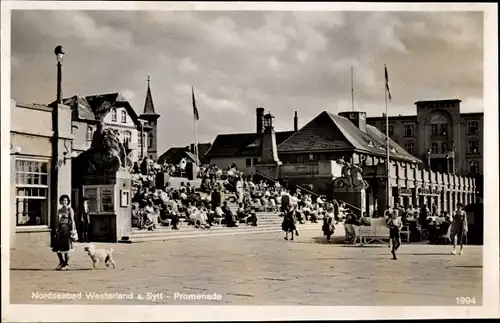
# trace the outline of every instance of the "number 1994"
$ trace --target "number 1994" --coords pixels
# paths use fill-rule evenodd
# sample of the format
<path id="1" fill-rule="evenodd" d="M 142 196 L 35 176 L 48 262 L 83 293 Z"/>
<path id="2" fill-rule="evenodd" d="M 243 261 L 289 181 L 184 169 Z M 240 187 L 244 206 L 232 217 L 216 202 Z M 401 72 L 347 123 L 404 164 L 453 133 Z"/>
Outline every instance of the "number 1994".
<path id="1" fill-rule="evenodd" d="M 474 305 L 476 304 L 476 300 L 475 297 L 456 297 L 457 306 L 458 305 L 468 305 L 472 304 Z"/>

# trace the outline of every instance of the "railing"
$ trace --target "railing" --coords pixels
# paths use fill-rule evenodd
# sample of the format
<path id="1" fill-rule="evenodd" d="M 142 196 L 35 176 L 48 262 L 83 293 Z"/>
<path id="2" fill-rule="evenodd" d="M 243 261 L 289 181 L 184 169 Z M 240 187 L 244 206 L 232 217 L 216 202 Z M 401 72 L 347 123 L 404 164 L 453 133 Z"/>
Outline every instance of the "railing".
<path id="1" fill-rule="evenodd" d="M 321 195 L 316 193 L 315 193 L 310 190 L 298 185 L 295 186 L 301 190 L 301 191 L 305 191 L 306 193 L 310 194 L 315 197 L 319 197 Z M 336 200 L 340 203 L 345 203 L 348 207 L 358 211 L 359 212 L 361 212 L 361 209 L 342 200 Z M 256 175 L 260 176 L 276 184 L 277 180 L 275 180 L 258 172 L 256 172 Z"/>

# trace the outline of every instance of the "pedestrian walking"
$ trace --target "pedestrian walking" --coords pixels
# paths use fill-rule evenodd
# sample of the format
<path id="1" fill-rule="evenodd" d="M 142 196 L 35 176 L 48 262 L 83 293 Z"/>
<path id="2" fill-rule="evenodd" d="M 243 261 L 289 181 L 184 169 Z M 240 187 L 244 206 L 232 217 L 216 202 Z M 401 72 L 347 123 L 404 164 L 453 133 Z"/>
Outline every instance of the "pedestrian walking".
<path id="1" fill-rule="evenodd" d="M 68 195 L 65 194 L 60 196 L 59 201 L 61 205 L 57 212 L 52 251 L 57 253 L 59 264 L 56 268 L 56 270 L 69 270 L 69 252 L 73 250 L 72 236 L 74 239 L 76 235 L 76 227 L 74 215 L 74 212 L 70 205 L 70 199 Z"/>
<path id="2" fill-rule="evenodd" d="M 459 256 L 463 254 L 463 243 L 467 236 L 468 226 L 467 218 L 466 213 L 463 209 L 463 204 L 458 202 L 457 209 L 453 215 L 451 227 L 451 238 L 453 242 L 453 249 L 452 254 L 454 255 L 458 254 L 456 252 L 457 239 L 460 246 Z"/>
<path id="3" fill-rule="evenodd" d="M 88 197 L 83 197 L 82 201 L 83 201 L 82 209 L 81 210 L 79 222 L 80 232 L 80 241 L 83 242 L 90 242 L 89 238 L 90 224 L 90 208 L 88 202 L 89 201 Z"/>
<path id="4" fill-rule="evenodd" d="M 296 226 L 295 222 L 294 211 L 291 209 L 285 209 L 284 219 L 282 223 L 282 229 L 285 233 L 286 234 L 284 238 L 286 240 L 288 240 L 288 236 L 290 232 L 291 235 L 291 239 L 290 240 L 294 240 L 294 234 L 296 231 Z"/>
<path id="5" fill-rule="evenodd" d="M 387 224 L 389 228 L 390 238 L 391 243 L 392 247 L 391 252 L 393 256 L 393 260 L 397 260 L 396 253 L 401 244 L 400 232 L 403 226 L 401 217 L 399 214 L 398 210 L 394 209 L 391 215 L 387 221 Z"/>
<path id="6" fill-rule="evenodd" d="M 322 228 L 323 232 L 326 237 L 327 241 L 330 241 L 331 237 L 334 233 L 335 228 L 334 221 L 334 211 L 333 206 L 330 206 L 327 211 L 323 220 L 323 224 Z"/>

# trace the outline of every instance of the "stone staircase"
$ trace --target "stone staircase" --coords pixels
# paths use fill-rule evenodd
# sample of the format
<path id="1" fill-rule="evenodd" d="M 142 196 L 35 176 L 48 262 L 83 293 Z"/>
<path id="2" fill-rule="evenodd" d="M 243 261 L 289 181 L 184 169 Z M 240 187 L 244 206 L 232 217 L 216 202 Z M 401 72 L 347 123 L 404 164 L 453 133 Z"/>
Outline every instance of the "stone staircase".
<path id="1" fill-rule="evenodd" d="M 172 230 L 170 226 L 158 225 L 155 231 L 143 231 L 133 227 L 131 235 L 127 238 L 129 239 L 118 241 L 124 243 L 131 243 L 153 241 L 160 241 L 189 238 L 227 236 L 245 234 L 254 234 L 274 232 L 278 233 L 282 232 L 281 225 L 283 220 L 279 212 L 275 213 L 271 212 L 257 212 L 258 221 L 256 227 L 242 223 L 238 223 L 238 227 L 229 228 L 223 225 L 215 224 L 209 229 L 198 229 L 193 226 L 186 223 L 179 224 L 179 230 Z M 189 183 L 195 187 L 199 187 L 201 182 L 199 179 L 190 181 L 184 178 L 170 177 L 170 185 L 176 188 L 180 187 L 180 182 Z M 321 228 L 322 222 L 314 223 L 308 222 L 304 224 L 297 223 L 297 228 L 299 233 L 304 230 L 317 230 L 321 233 Z M 239 206 L 234 202 L 234 195 L 225 196 L 228 201 L 228 206 L 235 215 Z"/>
<path id="2" fill-rule="evenodd" d="M 207 237 L 227 236 L 245 234 L 254 234 L 274 232 L 278 233 L 282 232 L 281 227 L 283 218 L 278 213 L 268 212 L 257 212 L 258 223 L 256 227 L 242 223 L 238 223 L 238 227 L 227 227 L 223 225 L 215 224 L 209 229 L 199 229 L 185 222 L 179 225 L 179 230 L 172 230 L 170 226 L 157 226 L 156 231 L 145 231 L 134 228 L 128 240 L 119 241 L 123 243 L 132 243 L 152 241 L 162 241 L 176 239 Z M 304 230 L 316 230 L 321 231 L 321 223 L 313 223 L 297 224 L 297 228 L 300 232 Z M 235 215 L 237 210 L 237 205 L 233 203 L 227 203 Z"/>

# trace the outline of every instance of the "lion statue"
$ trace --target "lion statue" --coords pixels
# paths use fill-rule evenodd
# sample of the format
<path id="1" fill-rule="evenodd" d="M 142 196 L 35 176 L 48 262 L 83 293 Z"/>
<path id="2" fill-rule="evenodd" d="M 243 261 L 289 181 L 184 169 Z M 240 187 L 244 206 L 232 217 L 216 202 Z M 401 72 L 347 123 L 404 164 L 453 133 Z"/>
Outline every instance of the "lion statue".
<path id="1" fill-rule="evenodd" d="M 121 169 L 129 170 L 132 166 L 131 160 L 127 154 L 124 145 L 121 143 L 119 134 L 117 130 L 104 127 L 104 121 L 101 119 L 94 133 L 90 149 L 81 154 L 83 165 L 88 173 L 111 173 L 116 172 Z"/>

